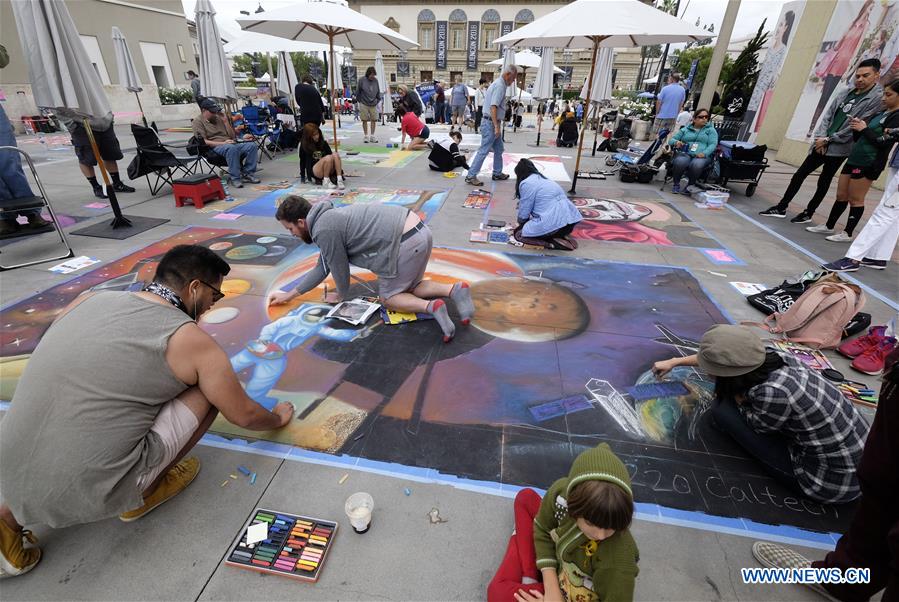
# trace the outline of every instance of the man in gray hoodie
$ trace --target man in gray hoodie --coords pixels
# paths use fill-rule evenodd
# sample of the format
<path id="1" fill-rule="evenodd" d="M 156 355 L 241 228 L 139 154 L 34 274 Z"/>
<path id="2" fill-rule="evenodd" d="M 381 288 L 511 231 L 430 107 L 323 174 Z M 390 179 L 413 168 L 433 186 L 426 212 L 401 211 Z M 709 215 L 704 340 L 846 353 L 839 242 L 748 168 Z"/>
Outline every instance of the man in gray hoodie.
<path id="1" fill-rule="evenodd" d="M 302 277 L 293 291 L 275 291 L 268 299 L 270 305 L 285 304 L 319 286 L 330 273 L 338 290 L 324 296 L 327 303 L 338 303 L 348 298 L 350 285 L 350 265 L 369 270 L 378 276 L 378 294 L 386 309 L 400 312 L 432 314 L 442 330 L 445 343 L 454 337 L 455 327 L 449 316 L 443 298 L 450 297 L 455 303 L 463 324 L 468 324 L 475 310 L 468 283 L 443 284 L 424 278 L 432 248 L 432 233 L 415 213 L 399 205 L 351 205 L 337 209 L 329 200 L 313 205 L 300 195 L 287 195 L 278 207 L 275 217 L 285 229 L 308 244 L 317 244 L 321 252 L 316 266 Z"/>
<path id="2" fill-rule="evenodd" d="M 880 60 L 874 58 L 860 62 L 854 75 L 854 86 L 846 89 L 830 103 L 815 132 L 815 139 L 807 157 L 792 177 L 787 189 L 778 204 L 760 212 L 763 217 L 786 218 L 786 209 L 807 177 L 821 166 L 821 170 L 815 192 L 805 209 L 789 221 L 799 224 L 810 222 L 815 211 L 823 200 L 837 171 L 850 153 L 854 139 L 850 124 L 852 118 L 866 119 L 871 115 L 880 111 L 883 88 L 877 83 L 881 66 Z"/>
<path id="3" fill-rule="evenodd" d="M 380 118 L 377 107 L 378 103 L 381 98 L 381 92 L 374 67 L 369 67 L 366 71 L 364 76 L 358 80 L 356 93 L 359 107 L 359 112 L 364 134 L 364 138 L 363 142 L 368 143 L 368 142 L 377 143 L 378 141 L 374 135 L 377 122 Z M 371 131 L 369 135 L 369 123 Z"/>

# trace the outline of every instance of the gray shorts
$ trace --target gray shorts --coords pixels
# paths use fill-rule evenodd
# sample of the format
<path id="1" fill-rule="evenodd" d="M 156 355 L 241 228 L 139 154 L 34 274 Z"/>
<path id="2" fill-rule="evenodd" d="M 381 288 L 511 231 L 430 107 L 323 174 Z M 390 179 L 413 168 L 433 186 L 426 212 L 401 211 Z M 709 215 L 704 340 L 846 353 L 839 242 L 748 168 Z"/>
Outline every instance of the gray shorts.
<path id="1" fill-rule="evenodd" d="M 452 117 L 464 117 L 466 106 L 464 105 L 455 105 L 451 107 L 452 111 Z"/>
<path id="2" fill-rule="evenodd" d="M 398 258 L 397 273 L 395 277 L 389 278 L 379 277 L 378 282 L 379 297 L 383 301 L 399 293 L 410 292 L 422 282 L 430 257 L 433 243 L 432 234 L 429 228 L 425 224 L 421 229 L 400 244 Z"/>

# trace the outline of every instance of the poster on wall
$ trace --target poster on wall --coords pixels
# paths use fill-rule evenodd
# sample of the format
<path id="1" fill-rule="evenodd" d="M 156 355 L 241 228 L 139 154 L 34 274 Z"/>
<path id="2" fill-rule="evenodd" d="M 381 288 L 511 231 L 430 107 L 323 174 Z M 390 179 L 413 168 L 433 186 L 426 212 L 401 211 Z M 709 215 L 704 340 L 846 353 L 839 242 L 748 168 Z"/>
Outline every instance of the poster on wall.
<path id="1" fill-rule="evenodd" d="M 776 26 L 770 37 L 770 47 L 759 71 L 758 79 L 748 104 L 746 112 L 743 118 L 744 124 L 738 137 L 741 140 L 749 140 L 754 138 L 763 122 L 783 64 L 788 52 L 798 26 L 806 4 L 805 0 L 784 3 Z M 691 68 L 691 81 L 693 71 Z"/>
<path id="2" fill-rule="evenodd" d="M 410 65 L 408 61 L 398 61 L 396 65 L 397 65 L 397 75 L 400 77 L 410 77 Z"/>
<path id="3" fill-rule="evenodd" d="M 479 29 L 480 23 L 475 21 L 468 21 L 468 28 L 467 61 L 466 68 L 469 70 L 477 70 L 478 65 L 479 33 Z"/>
<path id="4" fill-rule="evenodd" d="M 843 0 L 837 3 L 820 48 L 787 131 L 787 139 L 805 142 L 810 140 L 829 104 L 841 96 L 841 91 L 852 84 L 854 71 L 860 62 L 869 58 L 878 58 L 882 64 L 880 77 L 882 82 L 893 81 L 899 74 L 899 0 Z"/>
<path id="5" fill-rule="evenodd" d="M 513 29 L 513 21 L 502 21 L 500 29 L 500 36 L 504 36 L 510 33 Z M 499 44 L 499 56 L 502 57 L 503 53 L 503 46 Z"/>
<path id="6" fill-rule="evenodd" d="M 435 65 L 436 69 L 446 69 L 447 65 L 447 45 L 448 25 L 447 21 L 437 21 L 436 26 L 436 42 L 435 46 L 436 50 L 436 58 Z"/>

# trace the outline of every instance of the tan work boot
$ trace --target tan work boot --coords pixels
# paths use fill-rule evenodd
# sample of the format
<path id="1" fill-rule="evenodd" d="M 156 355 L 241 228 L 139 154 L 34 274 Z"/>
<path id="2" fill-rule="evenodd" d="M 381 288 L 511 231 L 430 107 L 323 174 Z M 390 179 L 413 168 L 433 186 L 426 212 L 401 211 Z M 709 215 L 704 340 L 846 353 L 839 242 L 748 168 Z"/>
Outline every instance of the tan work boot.
<path id="1" fill-rule="evenodd" d="M 200 460 L 194 456 L 183 460 L 168 471 L 159 485 L 150 495 L 144 498 L 144 504 L 136 509 L 122 514 L 118 517 L 124 522 L 132 522 L 144 516 L 160 505 L 171 499 L 186 488 L 198 474 L 200 467 Z"/>
<path id="2" fill-rule="evenodd" d="M 4 520 L 0 519 L 0 562 L 0 579 L 21 575 L 31 570 L 41 560 L 41 550 L 35 546 L 24 547 L 23 539 L 36 546 L 37 538 L 28 530 L 21 529 L 13 530 Z"/>

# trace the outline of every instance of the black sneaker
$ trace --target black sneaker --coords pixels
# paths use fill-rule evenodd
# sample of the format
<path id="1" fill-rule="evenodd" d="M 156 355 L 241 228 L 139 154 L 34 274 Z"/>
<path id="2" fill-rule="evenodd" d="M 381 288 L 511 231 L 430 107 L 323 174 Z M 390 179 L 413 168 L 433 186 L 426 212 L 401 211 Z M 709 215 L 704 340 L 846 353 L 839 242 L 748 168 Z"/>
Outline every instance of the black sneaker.
<path id="1" fill-rule="evenodd" d="M 872 259 L 865 257 L 860 262 L 861 265 L 873 269 L 882 270 L 886 269 L 887 265 L 887 260 L 878 260 Z"/>
<path id="2" fill-rule="evenodd" d="M 759 212 L 759 215 L 767 217 L 781 218 L 782 219 L 786 217 L 786 213 L 784 209 L 780 209 L 777 205 L 763 211 Z"/>
<path id="3" fill-rule="evenodd" d="M 136 192 L 136 189 L 123 183 L 120 181 L 113 184 L 113 190 L 117 192 L 131 193 Z"/>
<path id="4" fill-rule="evenodd" d="M 95 187 L 94 189 L 93 187 L 93 192 L 94 196 L 100 199 L 104 199 L 108 198 L 106 194 L 104 192 L 102 187 Z"/>
<path id="5" fill-rule="evenodd" d="M 810 222 L 812 218 L 812 215 L 805 211 L 802 211 L 801 213 L 792 218 L 791 218 L 790 222 L 796 224 L 802 224 Z"/>
<path id="6" fill-rule="evenodd" d="M 504 173 L 499 173 L 501 174 L 493 174 L 492 176 L 492 180 L 499 181 L 503 180 L 507 180 L 511 177 L 509 175 Z"/>

